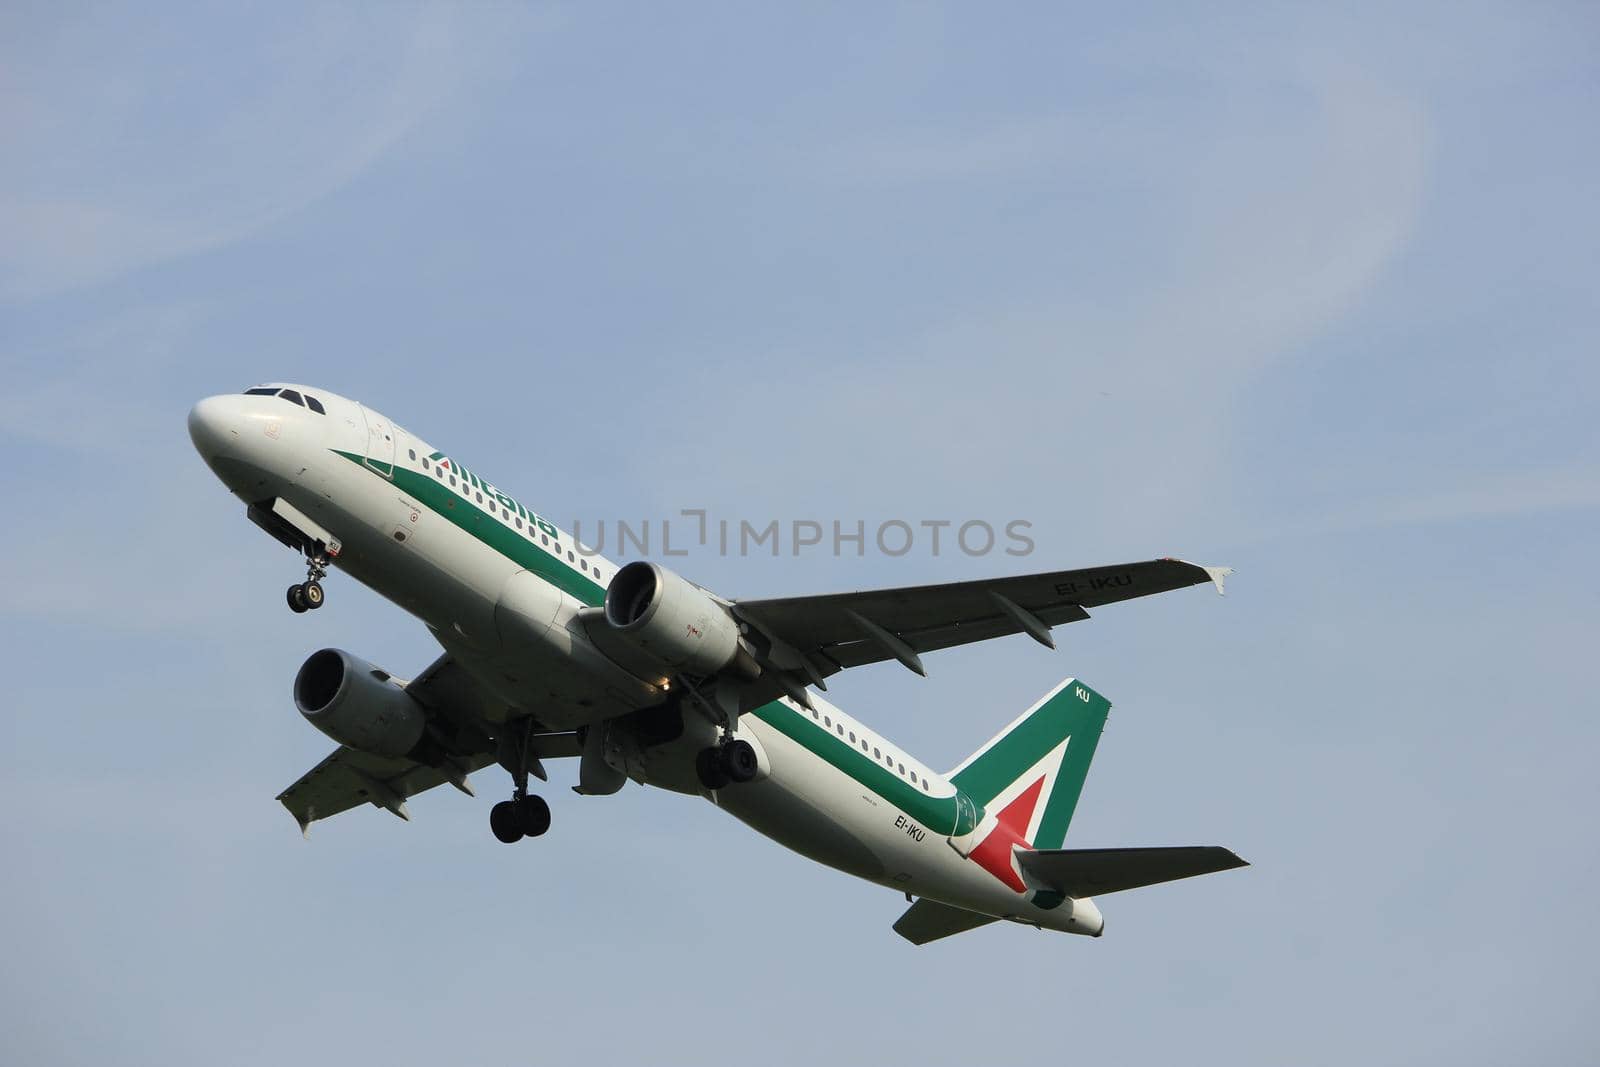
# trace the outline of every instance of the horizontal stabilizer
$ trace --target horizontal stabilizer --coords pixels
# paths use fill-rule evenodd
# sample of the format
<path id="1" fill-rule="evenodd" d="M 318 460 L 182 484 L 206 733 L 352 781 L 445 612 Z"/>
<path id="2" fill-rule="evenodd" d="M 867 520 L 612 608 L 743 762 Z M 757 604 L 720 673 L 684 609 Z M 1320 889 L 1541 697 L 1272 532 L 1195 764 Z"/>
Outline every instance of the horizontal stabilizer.
<path id="1" fill-rule="evenodd" d="M 894 930 L 913 944 L 920 945 L 996 922 L 996 918 L 922 898 L 917 900 L 893 925 Z"/>
<path id="2" fill-rule="evenodd" d="M 1246 866 L 1246 862 L 1227 849 L 1216 846 L 1181 847 L 1037 850 L 1017 850 L 1017 858 L 1026 878 L 1072 897 L 1089 897 Z"/>

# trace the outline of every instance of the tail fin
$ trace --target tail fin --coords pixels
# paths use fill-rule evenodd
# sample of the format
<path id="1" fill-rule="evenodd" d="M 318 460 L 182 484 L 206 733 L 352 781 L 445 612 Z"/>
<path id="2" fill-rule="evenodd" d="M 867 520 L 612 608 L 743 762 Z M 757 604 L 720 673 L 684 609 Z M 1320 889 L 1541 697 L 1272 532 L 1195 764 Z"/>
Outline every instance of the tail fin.
<path id="1" fill-rule="evenodd" d="M 951 781 L 963 793 L 992 812 L 996 812 L 1036 849 L 1058 849 L 1063 842 L 1110 708 L 1108 700 L 1076 679 L 1067 679 L 948 775 Z"/>

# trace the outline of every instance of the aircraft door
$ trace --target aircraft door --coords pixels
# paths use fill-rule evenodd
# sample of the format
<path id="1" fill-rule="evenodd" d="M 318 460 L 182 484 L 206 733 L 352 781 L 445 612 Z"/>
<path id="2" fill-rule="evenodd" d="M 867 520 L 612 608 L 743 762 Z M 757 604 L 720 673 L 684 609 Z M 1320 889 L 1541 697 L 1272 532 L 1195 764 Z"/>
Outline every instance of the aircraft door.
<path id="1" fill-rule="evenodd" d="M 395 436 L 397 431 L 385 417 L 359 404 L 367 430 L 368 442 L 364 453 L 366 466 L 388 478 L 393 478 L 394 461 L 396 447 Z"/>

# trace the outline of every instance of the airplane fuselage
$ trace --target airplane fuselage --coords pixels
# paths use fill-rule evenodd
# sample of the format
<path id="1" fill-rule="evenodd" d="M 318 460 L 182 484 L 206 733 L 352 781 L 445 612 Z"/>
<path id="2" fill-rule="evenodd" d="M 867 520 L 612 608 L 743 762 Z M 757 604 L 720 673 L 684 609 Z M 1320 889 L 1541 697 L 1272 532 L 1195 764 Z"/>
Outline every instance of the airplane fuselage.
<path id="1" fill-rule="evenodd" d="M 591 640 L 588 623 L 618 565 L 580 548 L 569 533 L 378 412 L 314 387 L 291 386 L 302 402 L 268 394 L 209 397 L 190 413 L 190 434 L 213 471 L 247 506 L 286 513 L 328 535 L 331 564 L 423 621 L 442 644 L 499 703 L 491 718 L 532 716 L 547 730 L 606 730 L 606 763 L 639 783 L 704 797 L 760 832 L 805 856 L 883 886 L 977 912 L 1058 930 L 1098 935 L 1103 920 L 1086 897 L 1064 908 L 976 861 L 981 810 L 945 777 L 814 694 L 810 708 L 784 697 L 741 715 L 733 730 L 760 755 L 756 780 L 708 791 L 696 774 L 695 757 L 717 730 L 710 721 L 684 711 L 678 734 L 646 744 L 606 725 L 667 703 L 672 694 L 668 674 L 610 656 Z M 321 412 L 303 406 L 306 397 L 316 399 Z"/>

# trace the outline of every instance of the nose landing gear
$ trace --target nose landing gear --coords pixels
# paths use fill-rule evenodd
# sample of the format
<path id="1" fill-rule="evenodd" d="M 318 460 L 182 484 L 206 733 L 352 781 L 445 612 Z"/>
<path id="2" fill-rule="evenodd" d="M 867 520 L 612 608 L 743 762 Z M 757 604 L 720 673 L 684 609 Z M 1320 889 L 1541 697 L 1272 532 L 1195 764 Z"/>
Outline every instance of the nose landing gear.
<path id="1" fill-rule="evenodd" d="M 329 557 L 322 555 L 307 558 L 307 580 L 303 583 L 290 586 L 287 591 L 287 602 L 291 610 L 298 614 L 319 608 L 324 604 L 325 596 L 320 580 L 326 577 Z"/>

